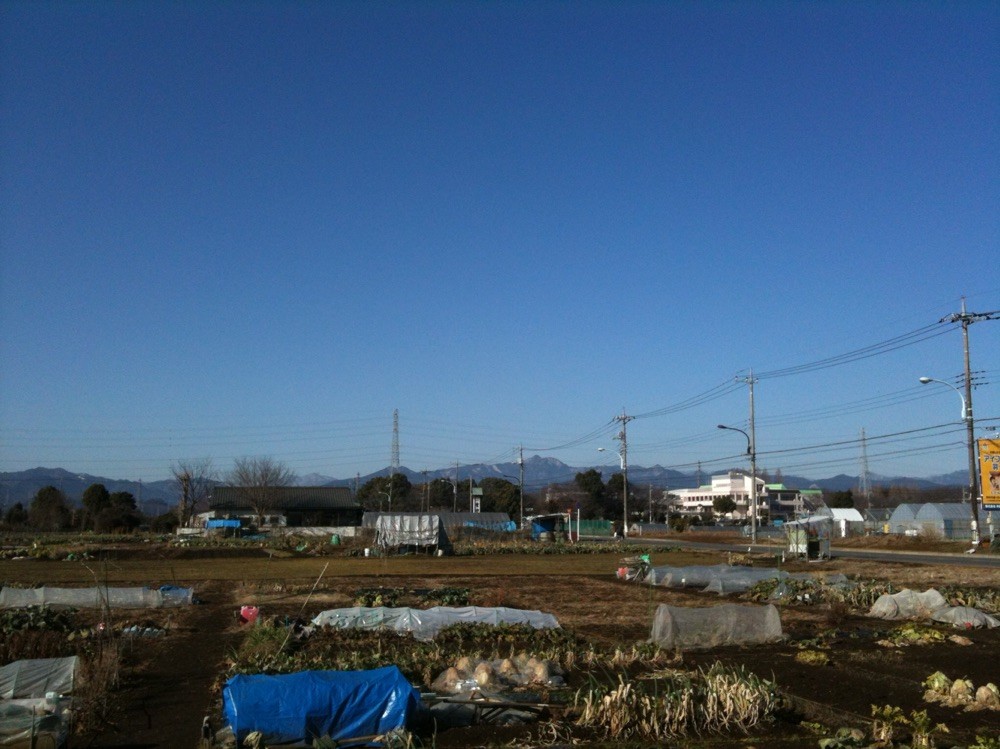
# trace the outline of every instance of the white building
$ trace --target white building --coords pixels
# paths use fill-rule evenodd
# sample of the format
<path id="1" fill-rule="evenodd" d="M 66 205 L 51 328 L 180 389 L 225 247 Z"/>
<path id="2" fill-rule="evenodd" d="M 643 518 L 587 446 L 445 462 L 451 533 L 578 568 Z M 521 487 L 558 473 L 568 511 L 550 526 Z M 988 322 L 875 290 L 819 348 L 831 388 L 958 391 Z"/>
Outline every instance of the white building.
<path id="1" fill-rule="evenodd" d="M 670 510 L 687 515 L 701 515 L 706 509 L 714 512 L 713 507 L 714 500 L 721 497 L 730 497 L 737 505 L 731 516 L 738 519 L 746 519 L 750 517 L 750 500 L 752 483 L 751 476 L 739 471 L 729 471 L 728 473 L 711 476 L 711 484 L 693 488 L 670 489 L 668 493 L 671 498 Z M 765 481 L 757 476 L 758 519 L 766 517 L 768 506 Z"/>

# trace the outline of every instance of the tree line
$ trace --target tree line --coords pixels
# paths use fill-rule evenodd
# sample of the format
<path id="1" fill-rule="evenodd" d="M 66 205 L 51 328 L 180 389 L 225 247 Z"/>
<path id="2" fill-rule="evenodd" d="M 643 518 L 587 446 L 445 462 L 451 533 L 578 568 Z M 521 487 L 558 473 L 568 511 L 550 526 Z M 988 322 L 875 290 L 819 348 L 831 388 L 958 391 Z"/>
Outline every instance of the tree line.
<path id="1" fill-rule="evenodd" d="M 39 488 L 26 509 L 22 503 L 17 503 L 6 510 L 1 520 L 5 530 L 29 529 L 46 532 L 74 530 L 91 530 L 99 532 L 127 532 L 144 525 L 161 527 L 165 524 L 155 518 L 147 518 L 138 509 L 135 497 L 128 491 L 111 492 L 101 483 L 89 485 L 82 495 L 80 507 L 74 508 L 63 491 L 52 485 Z M 170 530 L 169 522 L 161 530 Z"/>
<path id="2" fill-rule="evenodd" d="M 238 488 L 241 497 L 262 525 L 264 516 L 275 509 L 277 488 L 295 485 L 296 475 L 285 464 L 267 456 L 237 458 L 231 470 L 220 475 L 209 458 L 179 461 L 170 467 L 178 499 L 176 507 L 164 515 L 149 518 L 140 513 L 135 497 L 126 491 L 111 492 L 102 484 L 96 483 L 84 490 L 79 507 L 73 507 L 66 495 L 54 485 L 39 488 L 27 508 L 20 502 L 7 509 L 0 519 L 0 525 L 5 530 L 32 529 L 41 531 L 90 530 L 101 532 L 127 532 L 143 526 L 157 532 L 170 532 L 179 525 L 187 525 L 197 511 L 205 510 L 214 487 L 223 484 Z M 469 511 L 478 496 L 480 512 L 502 512 L 519 519 L 522 509 L 526 515 L 579 510 L 581 518 L 623 521 L 624 475 L 614 472 L 605 483 L 600 471 L 591 469 L 576 474 L 573 482 L 522 495 L 521 486 L 505 478 L 489 477 L 478 480 L 437 478 L 415 486 L 404 473 L 374 477 L 356 489 L 356 499 L 366 511 Z M 920 490 L 916 487 L 875 487 L 871 498 L 858 497 L 852 490 L 826 493 L 825 500 L 830 507 L 894 506 L 902 502 L 948 501 L 955 490 L 951 486 Z M 659 501 L 653 502 L 653 487 L 644 487 L 649 496 L 629 485 L 630 518 L 651 516 L 654 521 L 669 522 L 668 508 Z M 735 510 L 735 503 L 730 497 L 719 497 L 707 514 L 720 517 Z"/>

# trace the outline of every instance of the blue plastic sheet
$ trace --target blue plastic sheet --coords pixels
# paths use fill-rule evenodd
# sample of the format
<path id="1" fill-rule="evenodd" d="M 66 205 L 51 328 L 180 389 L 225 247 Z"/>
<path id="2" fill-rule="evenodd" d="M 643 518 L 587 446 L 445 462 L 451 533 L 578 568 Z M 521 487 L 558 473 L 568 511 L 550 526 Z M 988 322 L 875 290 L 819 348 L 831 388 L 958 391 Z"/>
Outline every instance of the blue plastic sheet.
<path id="1" fill-rule="evenodd" d="M 241 521 L 238 519 L 209 519 L 206 523 L 206 528 L 210 529 L 225 528 L 230 528 L 239 529 L 241 526 Z"/>
<path id="2" fill-rule="evenodd" d="M 339 740 L 385 733 L 405 726 L 420 704 L 418 693 L 394 665 L 367 671 L 310 671 L 281 675 L 239 675 L 228 679 L 223 693 L 224 713 L 239 743 L 252 731 L 262 731 L 266 743 L 306 742 L 324 735 Z"/>

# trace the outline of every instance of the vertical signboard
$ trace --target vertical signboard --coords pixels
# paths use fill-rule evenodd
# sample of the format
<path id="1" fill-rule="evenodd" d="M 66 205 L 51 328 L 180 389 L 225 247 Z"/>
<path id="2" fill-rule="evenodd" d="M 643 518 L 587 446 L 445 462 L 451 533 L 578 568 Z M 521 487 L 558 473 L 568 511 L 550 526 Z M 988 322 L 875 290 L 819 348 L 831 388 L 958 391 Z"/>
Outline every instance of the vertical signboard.
<path id="1" fill-rule="evenodd" d="M 979 439 L 978 443 L 980 460 L 980 483 L 984 508 L 988 510 L 1000 510 L 1000 439 Z"/>

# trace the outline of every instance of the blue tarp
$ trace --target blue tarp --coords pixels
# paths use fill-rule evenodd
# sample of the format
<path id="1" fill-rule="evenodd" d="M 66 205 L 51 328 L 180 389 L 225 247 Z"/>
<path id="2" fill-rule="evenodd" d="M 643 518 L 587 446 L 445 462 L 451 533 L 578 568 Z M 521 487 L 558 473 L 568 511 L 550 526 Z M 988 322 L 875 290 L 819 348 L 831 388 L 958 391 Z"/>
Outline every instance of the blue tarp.
<path id="1" fill-rule="evenodd" d="M 238 519 L 209 519 L 206 523 L 206 528 L 210 529 L 219 528 L 235 528 L 237 529 L 241 527 L 241 521 Z"/>
<path id="2" fill-rule="evenodd" d="M 368 671 L 310 671 L 281 675 L 239 675 L 228 679 L 223 693 L 224 713 L 240 745 L 249 733 L 261 730 L 267 743 L 309 742 L 314 738 L 326 736 L 339 740 L 384 733 L 404 726 L 420 704 L 419 695 L 395 665 Z"/>
<path id="3" fill-rule="evenodd" d="M 464 527 L 469 528 L 476 528 L 499 532 L 513 532 L 517 530 L 516 523 L 511 520 L 493 523 L 472 521 L 465 521 Z"/>

